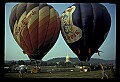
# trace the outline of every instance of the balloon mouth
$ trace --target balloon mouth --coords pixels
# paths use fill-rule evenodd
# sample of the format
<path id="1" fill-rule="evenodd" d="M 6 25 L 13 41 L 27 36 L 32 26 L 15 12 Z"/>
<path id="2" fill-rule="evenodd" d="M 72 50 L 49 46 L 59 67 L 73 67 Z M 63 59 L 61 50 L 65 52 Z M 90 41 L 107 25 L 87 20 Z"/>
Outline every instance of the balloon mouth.
<path id="1" fill-rule="evenodd" d="M 77 57 L 81 60 L 79 61 L 90 61 L 90 57 L 88 56 L 79 56 Z"/>
<path id="2" fill-rule="evenodd" d="M 26 55 L 28 56 L 30 60 L 41 60 L 47 53 L 48 52 L 42 53 L 34 53 L 36 52 L 32 53 L 28 53 L 24 51 L 23 52 L 24 54 L 28 54 Z"/>
<path id="3" fill-rule="evenodd" d="M 32 60 L 40 60 L 45 56 L 38 54 L 28 54 L 29 59 Z"/>

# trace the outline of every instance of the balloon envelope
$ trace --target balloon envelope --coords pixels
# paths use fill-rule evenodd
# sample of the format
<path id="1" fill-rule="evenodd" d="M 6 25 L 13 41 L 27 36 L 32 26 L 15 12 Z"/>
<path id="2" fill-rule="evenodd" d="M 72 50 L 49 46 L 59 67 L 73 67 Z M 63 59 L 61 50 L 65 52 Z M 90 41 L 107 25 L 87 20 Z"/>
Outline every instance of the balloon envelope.
<path id="1" fill-rule="evenodd" d="M 66 9 L 62 14 L 61 19 L 61 29 L 63 37 L 66 42 L 70 48 L 78 57 L 81 61 L 90 60 L 91 56 L 95 53 L 102 44 L 107 36 L 110 29 L 111 22 L 111 18 L 109 13 L 105 6 L 101 5 L 103 4 L 93 3 L 76 3 L 78 4 L 74 4 Z"/>
<path id="2" fill-rule="evenodd" d="M 59 15 L 55 9 L 52 6 L 45 3 L 20 3 L 16 5 L 12 9 L 9 21 L 10 27 L 12 33 L 14 38 L 18 44 L 23 50 L 23 53 L 27 54 L 30 59 L 41 60 L 53 46 L 57 40 L 60 30 L 60 20 Z"/>

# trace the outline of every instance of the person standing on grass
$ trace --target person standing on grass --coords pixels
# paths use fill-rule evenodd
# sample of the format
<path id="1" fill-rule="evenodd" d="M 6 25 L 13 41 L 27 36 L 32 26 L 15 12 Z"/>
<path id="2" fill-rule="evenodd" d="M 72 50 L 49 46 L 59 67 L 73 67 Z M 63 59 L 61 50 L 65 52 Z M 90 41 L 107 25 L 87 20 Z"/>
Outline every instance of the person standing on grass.
<path id="1" fill-rule="evenodd" d="M 102 64 L 100 64 L 102 72 L 102 78 L 103 80 L 105 76 L 108 80 L 108 75 L 106 73 Z"/>
<path id="2" fill-rule="evenodd" d="M 26 69 L 25 65 L 20 65 L 19 68 L 19 78 L 23 78 L 23 73 L 27 71 L 24 69 Z"/>

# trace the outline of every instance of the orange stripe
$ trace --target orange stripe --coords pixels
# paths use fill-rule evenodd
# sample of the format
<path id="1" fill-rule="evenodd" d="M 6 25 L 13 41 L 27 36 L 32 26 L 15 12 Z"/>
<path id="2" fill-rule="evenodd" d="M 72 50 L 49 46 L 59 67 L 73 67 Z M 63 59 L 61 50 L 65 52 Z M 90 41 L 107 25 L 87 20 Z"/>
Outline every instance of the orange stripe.
<path id="1" fill-rule="evenodd" d="M 38 34 L 38 45 L 39 43 L 38 47 L 42 47 L 41 46 L 44 42 L 47 31 L 49 23 L 49 15 L 47 16 L 40 21 L 39 21 Z"/>
<path id="2" fill-rule="evenodd" d="M 30 51 L 26 46 L 26 45 L 22 37 L 20 37 L 20 44 L 23 50 L 27 53 L 31 52 Z"/>
<path id="3" fill-rule="evenodd" d="M 40 31 L 46 27 L 43 27 L 44 24 L 47 24 L 48 26 L 49 20 L 49 16 L 47 16 L 40 21 L 39 22 L 39 26 L 38 30 Z"/>
<path id="4" fill-rule="evenodd" d="M 50 48 L 54 45 L 58 38 L 60 30 L 60 20 L 61 19 L 57 18 L 57 25 L 55 29 L 55 32 L 51 41 L 50 42 L 49 46 L 47 47 L 51 47 Z"/>
<path id="5" fill-rule="evenodd" d="M 37 34 L 38 28 L 37 30 L 38 26 L 38 19 L 37 19 L 30 25 L 29 29 L 29 33 L 30 39 L 32 46 L 33 52 L 37 47 L 37 43 L 38 45 L 37 40 Z"/>
<path id="6" fill-rule="evenodd" d="M 54 32 L 57 25 L 56 26 L 57 22 L 56 18 L 58 17 L 55 16 L 51 18 L 49 24 L 47 35 L 47 37 L 46 38 L 51 36 L 52 37 L 53 37 Z M 51 35 L 51 34 L 52 34 L 53 35 Z"/>
<path id="7" fill-rule="evenodd" d="M 38 45 L 39 43 L 38 47 L 39 47 L 43 44 L 45 37 L 45 36 L 47 32 L 47 30 L 48 24 L 45 24 L 40 27 L 43 29 L 39 30 L 38 33 Z M 48 23 L 49 23 L 49 22 L 48 21 Z M 42 27 L 43 27 L 44 28 L 42 28 Z"/>
<path id="8" fill-rule="evenodd" d="M 39 27 L 40 29 L 42 25 L 49 21 L 49 15 L 47 16 L 40 21 L 39 22 Z"/>
<path id="9" fill-rule="evenodd" d="M 38 45 L 37 34 L 38 36 L 37 31 L 37 26 L 31 31 L 33 32 L 29 33 L 30 37 L 33 50 L 34 52 L 37 48 Z"/>
<path id="10" fill-rule="evenodd" d="M 47 34 L 45 41 L 49 41 L 53 36 L 55 30 L 56 24 L 56 22 L 52 22 L 54 23 L 51 23 L 49 27 L 47 28 L 49 28 Z"/>
<path id="11" fill-rule="evenodd" d="M 28 31 L 29 29 L 29 33 L 31 33 L 32 29 L 33 31 L 35 27 L 38 26 L 38 20 L 40 19 L 36 18 L 38 19 L 34 20 L 35 21 L 31 24 L 30 25 Z"/>
<path id="12" fill-rule="evenodd" d="M 50 43 L 54 43 L 59 36 L 60 28 L 60 19 L 58 17 L 57 22 L 57 26 L 52 40 Z"/>
<path id="13" fill-rule="evenodd" d="M 34 52 L 32 51 L 32 47 L 30 42 L 30 38 L 29 34 L 28 29 L 26 26 L 23 30 L 22 34 L 23 33 L 22 35 L 24 36 L 22 36 L 24 40 L 26 45 L 30 51 L 29 53 L 30 53 Z"/>
<path id="14" fill-rule="evenodd" d="M 49 24 L 47 35 L 45 40 L 48 44 L 49 42 L 52 38 L 55 31 L 56 26 L 57 22 L 56 20 L 52 22 Z M 51 18 L 51 20 L 52 20 L 52 19 Z"/>

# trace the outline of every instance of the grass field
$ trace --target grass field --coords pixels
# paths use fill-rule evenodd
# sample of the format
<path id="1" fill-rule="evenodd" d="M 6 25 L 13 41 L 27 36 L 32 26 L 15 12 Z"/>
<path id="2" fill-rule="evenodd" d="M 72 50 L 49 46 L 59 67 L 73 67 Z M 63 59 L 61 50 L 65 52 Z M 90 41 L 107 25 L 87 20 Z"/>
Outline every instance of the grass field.
<path id="1" fill-rule="evenodd" d="M 46 67 L 46 68 L 45 67 L 43 71 L 42 69 L 40 73 L 29 73 L 31 72 L 25 73 L 23 74 L 23 78 L 97 78 L 101 79 L 101 74 L 102 76 L 101 71 L 102 70 L 87 72 L 81 72 L 76 69 L 70 68 L 54 68 L 52 66 L 51 68 L 55 70 L 50 71 L 50 68 L 50 67 L 48 67 Z M 5 78 L 19 78 L 19 73 L 18 72 L 14 73 L 11 72 L 7 73 L 4 74 Z M 110 70 L 106 70 L 106 72 L 110 79 L 112 78 L 116 78 L 115 77 L 111 71 Z M 71 69 L 75 71 L 70 71 L 68 70 L 72 70 Z M 49 70 L 47 70 L 48 68 L 49 68 Z M 59 71 L 54 71 L 57 70 Z"/>

